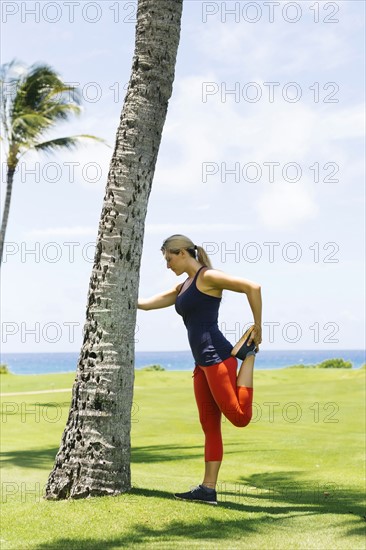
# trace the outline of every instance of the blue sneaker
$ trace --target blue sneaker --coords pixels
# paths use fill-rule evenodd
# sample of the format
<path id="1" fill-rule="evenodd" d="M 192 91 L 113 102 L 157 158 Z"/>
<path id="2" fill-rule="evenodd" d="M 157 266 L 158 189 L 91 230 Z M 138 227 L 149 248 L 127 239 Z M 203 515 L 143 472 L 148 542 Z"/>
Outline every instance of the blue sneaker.
<path id="1" fill-rule="evenodd" d="M 251 331 L 248 335 L 249 329 L 248 329 L 235 345 L 231 351 L 231 355 L 236 357 L 241 360 L 244 361 L 247 356 L 252 355 L 256 355 L 257 351 L 256 345 L 253 341 L 249 346 L 247 342 L 250 337 Z"/>
<path id="2" fill-rule="evenodd" d="M 198 486 L 189 491 L 185 493 L 175 493 L 174 497 L 178 499 L 190 501 L 196 501 L 210 504 L 217 505 L 217 495 L 216 490 L 210 489 L 202 485 L 198 485 Z"/>

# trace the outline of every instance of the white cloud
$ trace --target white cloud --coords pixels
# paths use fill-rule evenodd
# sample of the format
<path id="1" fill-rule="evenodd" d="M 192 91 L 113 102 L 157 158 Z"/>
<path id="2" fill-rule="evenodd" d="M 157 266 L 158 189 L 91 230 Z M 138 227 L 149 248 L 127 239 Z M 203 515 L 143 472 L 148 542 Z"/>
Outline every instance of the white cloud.
<path id="1" fill-rule="evenodd" d="M 346 321 L 352 322 L 356 321 L 361 323 L 363 322 L 362 315 L 360 319 L 360 315 L 355 315 L 355 313 L 354 311 L 346 310 L 347 309 L 340 311 L 339 315 L 341 316 L 339 317 Z"/>
<path id="2" fill-rule="evenodd" d="M 260 218 L 263 225 L 275 229 L 290 229 L 297 225 L 316 217 L 319 211 L 319 209 L 309 191 L 302 186 L 286 183 L 282 183 L 272 187 L 269 192 L 263 193 L 256 206 Z"/>
<path id="3" fill-rule="evenodd" d="M 75 226 L 73 227 L 52 227 L 41 229 L 35 229 L 28 231 L 24 234 L 24 239 L 56 237 L 88 236 L 97 238 L 97 228 L 85 226 Z M 145 230 L 145 234 L 161 234 L 183 232 L 205 232 L 208 224 L 202 223 L 146 223 Z M 218 223 L 212 223 L 210 226 L 210 231 L 230 232 L 233 231 L 246 231 L 250 229 L 250 225 L 242 224 Z"/>
<path id="4" fill-rule="evenodd" d="M 28 231 L 23 235 L 25 239 L 37 237 L 42 238 L 57 236 L 64 237 L 62 236 L 68 237 L 76 235 L 82 235 L 87 236 L 96 237 L 97 233 L 97 229 L 95 227 L 81 226 L 75 226 L 73 227 L 53 227 L 41 229 L 35 229 Z"/>
<path id="5" fill-rule="evenodd" d="M 332 141 L 353 138 L 360 138 L 364 136 L 365 130 L 364 118 L 365 114 L 364 105 L 359 104 L 339 109 L 335 113 L 329 112 L 324 112 L 323 116 L 317 121 L 321 138 L 325 141 L 326 137 Z"/>
<path id="6" fill-rule="evenodd" d="M 220 95 L 207 98 L 207 103 L 202 103 L 202 85 L 206 82 L 215 82 L 214 75 L 204 75 L 184 78 L 177 83 L 175 95 L 164 131 L 163 145 L 176 146 L 178 154 L 170 158 L 167 155 L 159 159 L 158 174 L 160 183 L 168 185 L 173 189 L 180 184 L 186 187 L 197 183 L 192 176 L 192 166 L 201 166 L 202 161 L 242 160 L 273 160 L 300 161 L 315 153 L 318 157 L 324 150 L 329 151 L 329 142 L 349 138 L 357 138 L 363 135 L 363 108 L 362 104 L 343 108 L 332 104 L 333 109 L 303 102 L 292 104 L 280 100 L 270 104 L 266 99 L 256 104 L 236 103 L 233 97 L 228 97 L 226 103 L 222 103 Z M 263 81 L 257 83 L 264 88 Z"/>
<path id="7" fill-rule="evenodd" d="M 202 179 L 203 162 L 210 162 L 220 167 L 223 162 L 229 171 L 239 161 L 241 173 L 244 165 L 249 162 L 259 163 L 263 169 L 262 186 L 254 185 L 245 187 L 245 197 L 254 202 L 261 221 L 265 227 L 283 229 L 300 224 L 317 216 L 321 195 L 329 192 L 328 188 L 312 186 L 314 174 L 309 168 L 317 161 L 322 168 L 326 162 L 337 161 L 343 173 L 339 186 L 346 186 L 345 171 L 351 160 L 352 151 L 343 140 L 358 139 L 363 133 L 363 105 L 350 106 L 307 104 L 301 101 L 295 104 L 281 102 L 274 104 L 265 101 L 254 105 L 239 104 L 232 100 L 222 104 L 219 97 L 211 97 L 206 104 L 202 103 L 202 83 L 214 81 L 213 74 L 182 78 L 176 85 L 175 96 L 164 132 L 164 145 L 175 148 L 176 156 L 161 154 L 156 172 L 154 186 L 165 194 L 198 196 L 204 186 Z M 281 166 L 276 170 L 280 175 L 284 165 L 291 162 L 299 163 L 303 175 L 300 183 L 292 184 L 276 177 L 276 182 L 272 184 L 268 181 L 268 168 L 264 167 L 263 162 L 278 162 Z M 229 190 L 223 186 L 221 169 L 215 178 L 208 176 L 206 185 L 208 196 L 219 197 L 223 207 L 236 205 L 224 196 Z M 239 202 L 244 198 L 238 196 Z"/>
<path id="8" fill-rule="evenodd" d="M 150 234 L 165 234 L 169 233 L 173 234 L 182 233 L 190 233 L 202 231 L 203 235 L 207 230 L 207 224 L 203 223 L 191 223 L 187 224 L 175 223 L 164 223 L 158 224 L 152 223 L 146 225 L 145 233 Z M 250 229 L 250 225 L 241 224 L 219 223 L 210 223 L 209 228 L 210 232 L 217 231 L 223 232 L 240 231 L 246 231 Z"/>
<path id="9" fill-rule="evenodd" d="M 305 74 L 318 66 L 331 70 L 345 65 L 353 57 L 353 47 L 349 40 L 352 29 L 360 28 L 362 21 L 348 5 L 353 2 L 322 3 L 296 2 L 302 13 L 300 19 L 295 23 L 286 22 L 282 14 L 286 12 L 289 18 L 295 18 L 295 10 L 290 8 L 287 0 L 281 0 L 281 6 L 277 5 L 274 10 L 274 21 L 270 22 L 269 7 L 257 2 L 257 10 L 260 15 L 259 20 L 255 23 L 248 22 L 243 14 L 245 3 L 235 2 L 223 3 L 215 16 L 209 16 L 206 25 L 197 25 L 196 33 L 191 30 L 191 37 L 198 51 L 218 62 L 221 72 L 245 75 L 246 81 L 251 81 L 254 73 L 267 71 L 266 78 L 275 72 L 279 75 Z M 255 19 L 255 12 L 253 8 L 247 12 L 247 19 Z M 236 11 L 236 16 L 227 14 L 225 19 L 225 12 Z M 317 8 L 319 17 L 319 23 L 315 23 Z M 331 22 L 337 19 L 338 23 Z"/>
<path id="10" fill-rule="evenodd" d="M 211 206 L 210 204 L 204 204 L 200 205 L 192 207 L 193 210 L 199 210 L 201 211 L 205 210 L 209 210 Z"/>

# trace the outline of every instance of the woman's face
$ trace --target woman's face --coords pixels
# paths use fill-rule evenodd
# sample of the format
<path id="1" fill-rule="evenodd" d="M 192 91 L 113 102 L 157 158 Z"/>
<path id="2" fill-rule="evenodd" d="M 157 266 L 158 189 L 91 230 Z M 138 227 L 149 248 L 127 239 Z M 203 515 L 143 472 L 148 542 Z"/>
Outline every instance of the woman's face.
<path id="1" fill-rule="evenodd" d="M 172 270 L 176 275 L 180 275 L 185 272 L 186 260 L 186 255 L 184 250 L 180 250 L 178 254 L 168 251 L 164 251 L 164 257 L 167 263 L 167 268 Z"/>

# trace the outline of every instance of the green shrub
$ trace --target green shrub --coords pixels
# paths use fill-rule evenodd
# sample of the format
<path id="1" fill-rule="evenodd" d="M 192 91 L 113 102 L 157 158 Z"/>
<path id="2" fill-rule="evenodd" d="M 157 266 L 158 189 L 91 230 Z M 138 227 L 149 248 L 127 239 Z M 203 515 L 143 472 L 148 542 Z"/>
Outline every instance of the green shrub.
<path id="1" fill-rule="evenodd" d="M 5 364 L 0 364 L 0 374 L 9 374 L 10 372 L 8 366 Z"/>
<path id="2" fill-rule="evenodd" d="M 292 365 L 286 368 L 352 368 L 352 363 L 339 358 L 331 358 L 333 359 L 328 359 L 323 361 L 323 362 L 316 364 L 302 364 Z"/>
<path id="3" fill-rule="evenodd" d="M 145 367 L 139 370 L 148 371 L 163 371 L 167 370 L 160 365 L 150 365 L 146 367 Z"/>
<path id="4" fill-rule="evenodd" d="M 344 361 L 343 359 L 339 358 L 332 358 L 334 359 L 329 359 L 322 362 L 317 365 L 317 368 L 352 368 L 352 363 L 349 361 Z"/>

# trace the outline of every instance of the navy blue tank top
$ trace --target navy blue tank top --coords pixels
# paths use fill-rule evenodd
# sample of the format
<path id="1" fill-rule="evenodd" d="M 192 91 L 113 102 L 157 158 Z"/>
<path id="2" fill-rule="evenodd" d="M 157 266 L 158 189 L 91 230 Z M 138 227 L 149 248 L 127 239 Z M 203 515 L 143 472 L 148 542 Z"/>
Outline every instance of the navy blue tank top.
<path id="1" fill-rule="evenodd" d="M 207 366 L 213 365 L 222 362 L 230 357 L 233 346 L 224 336 L 218 327 L 218 314 L 221 298 L 212 296 L 204 293 L 197 289 L 196 282 L 199 272 L 206 266 L 202 266 L 197 272 L 192 282 L 187 289 L 177 295 L 175 304 L 175 308 L 178 314 L 182 316 L 185 325 L 187 329 L 189 342 L 196 365 Z"/>

